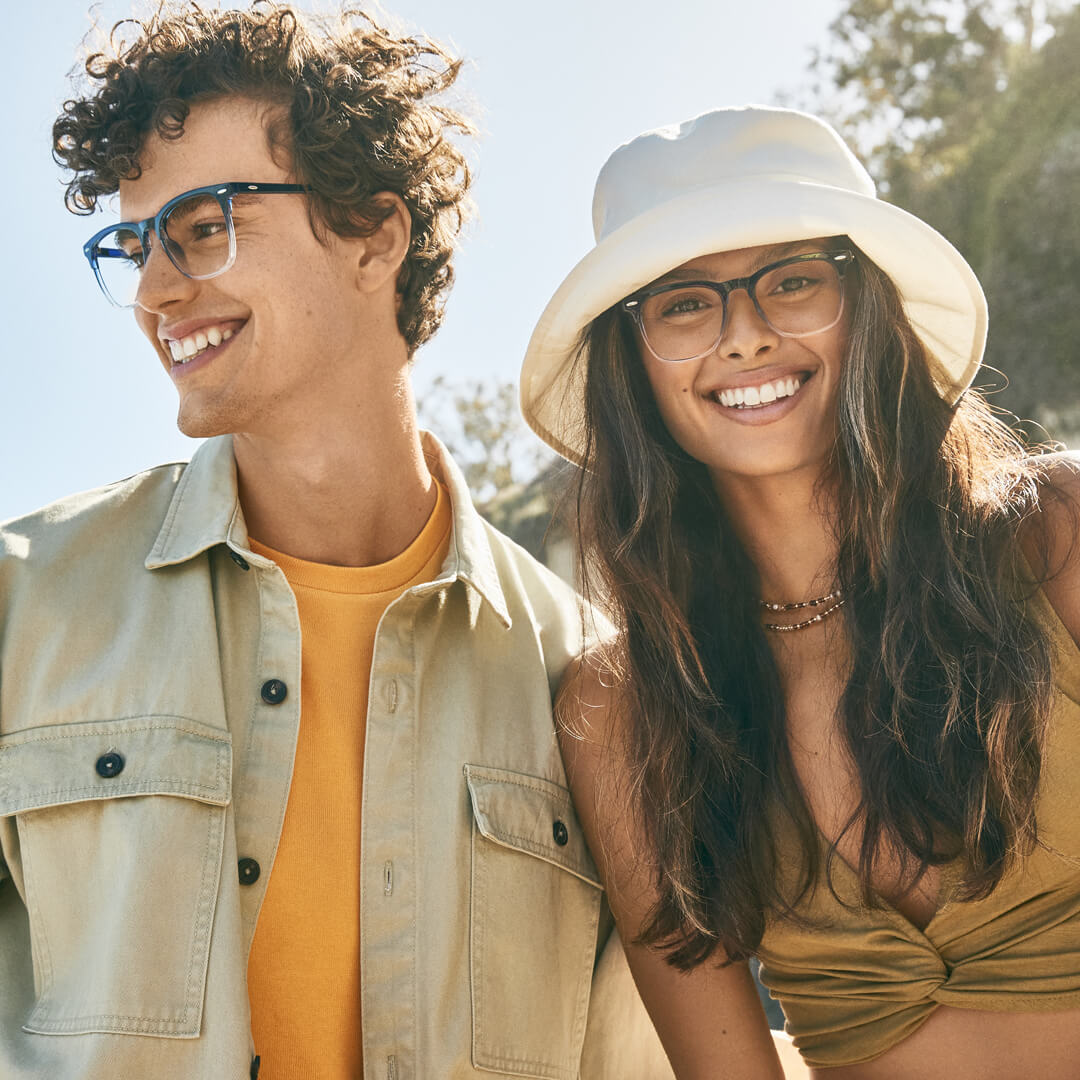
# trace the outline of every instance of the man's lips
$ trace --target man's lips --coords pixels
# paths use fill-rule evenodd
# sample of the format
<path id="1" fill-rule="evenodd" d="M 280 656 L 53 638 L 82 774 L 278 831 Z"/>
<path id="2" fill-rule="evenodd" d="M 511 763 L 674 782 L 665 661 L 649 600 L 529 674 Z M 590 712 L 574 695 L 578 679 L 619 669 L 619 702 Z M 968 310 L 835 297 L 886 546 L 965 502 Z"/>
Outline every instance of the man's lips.
<path id="1" fill-rule="evenodd" d="M 220 343 L 216 345 L 211 344 L 208 335 L 206 348 L 198 349 L 195 355 L 178 360 L 171 360 L 169 366 L 169 372 L 174 379 L 192 375 L 203 367 L 212 363 L 234 343 L 243 329 L 243 324 L 239 330 L 231 331 L 227 337 L 222 333 Z"/>
<path id="2" fill-rule="evenodd" d="M 204 319 L 192 320 L 159 330 L 162 348 L 174 365 L 188 363 L 207 349 L 215 349 L 239 332 L 247 320 L 239 319 Z"/>
<path id="3" fill-rule="evenodd" d="M 191 321 L 168 329 L 160 334 L 163 346 L 168 352 L 174 366 L 187 364 L 209 349 L 216 349 L 229 340 L 244 326 L 246 320 L 224 319 L 222 320 L 202 320 L 198 322 Z"/>

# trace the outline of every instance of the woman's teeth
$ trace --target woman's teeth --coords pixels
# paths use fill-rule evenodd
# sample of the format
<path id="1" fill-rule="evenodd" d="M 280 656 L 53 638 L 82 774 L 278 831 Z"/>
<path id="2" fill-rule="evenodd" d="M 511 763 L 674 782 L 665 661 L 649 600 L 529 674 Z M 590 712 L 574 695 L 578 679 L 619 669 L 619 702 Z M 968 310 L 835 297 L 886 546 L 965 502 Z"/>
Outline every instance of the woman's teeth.
<path id="1" fill-rule="evenodd" d="M 794 376 L 780 379 L 760 385 L 719 390 L 713 397 L 723 406 L 733 408 L 750 408 L 770 404 L 782 398 L 792 396 L 802 387 L 804 380 L 802 376 Z"/>
<path id="2" fill-rule="evenodd" d="M 179 340 L 169 340 L 168 345 L 174 364 L 184 364 L 199 355 L 209 347 L 215 347 L 230 339 L 235 332 L 230 328 L 222 329 L 218 327 L 209 327 L 198 331 L 194 334 Z"/>

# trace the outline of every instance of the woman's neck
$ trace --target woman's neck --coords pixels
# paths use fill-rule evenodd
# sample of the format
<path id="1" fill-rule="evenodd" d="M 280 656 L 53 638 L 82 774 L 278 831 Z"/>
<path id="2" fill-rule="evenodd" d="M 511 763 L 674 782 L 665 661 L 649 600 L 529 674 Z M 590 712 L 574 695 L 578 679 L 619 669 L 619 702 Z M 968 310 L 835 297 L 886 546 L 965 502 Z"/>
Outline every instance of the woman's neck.
<path id="1" fill-rule="evenodd" d="M 829 497 L 828 488 L 820 484 L 820 472 L 811 468 L 776 476 L 750 477 L 714 474 L 713 483 L 737 534 L 759 573 L 763 600 L 774 602 L 796 602 L 825 594 L 835 586 L 836 543 L 828 515 Z"/>

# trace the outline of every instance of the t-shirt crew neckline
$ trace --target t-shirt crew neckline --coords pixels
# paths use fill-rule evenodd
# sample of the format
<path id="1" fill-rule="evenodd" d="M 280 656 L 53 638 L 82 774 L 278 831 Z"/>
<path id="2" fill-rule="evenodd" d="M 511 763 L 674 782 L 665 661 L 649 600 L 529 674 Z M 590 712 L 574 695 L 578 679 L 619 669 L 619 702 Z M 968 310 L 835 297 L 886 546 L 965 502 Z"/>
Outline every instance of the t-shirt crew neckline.
<path id="1" fill-rule="evenodd" d="M 422 530 L 404 550 L 389 560 L 375 565 L 354 567 L 312 562 L 279 552 L 251 537 L 247 540 L 252 551 L 276 563 L 291 585 L 326 592 L 345 594 L 374 594 L 399 589 L 413 581 L 446 538 L 453 523 L 449 495 L 444 485 L 436 479 L 436 503 Z"/>

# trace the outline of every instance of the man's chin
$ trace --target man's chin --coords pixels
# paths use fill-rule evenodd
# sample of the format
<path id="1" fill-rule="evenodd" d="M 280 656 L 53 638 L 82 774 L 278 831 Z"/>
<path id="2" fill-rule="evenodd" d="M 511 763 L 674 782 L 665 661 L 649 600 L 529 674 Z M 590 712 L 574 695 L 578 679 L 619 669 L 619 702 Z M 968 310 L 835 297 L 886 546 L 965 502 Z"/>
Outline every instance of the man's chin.
<path id="1" fill-rule="evenodd" d="M 186 410 L 182 406 L 177 415 L 177 427 L 182 434 L 191 438 L 203 439 L 229 433 L 233 430 L 224 417 L 217 417 Z"/>

